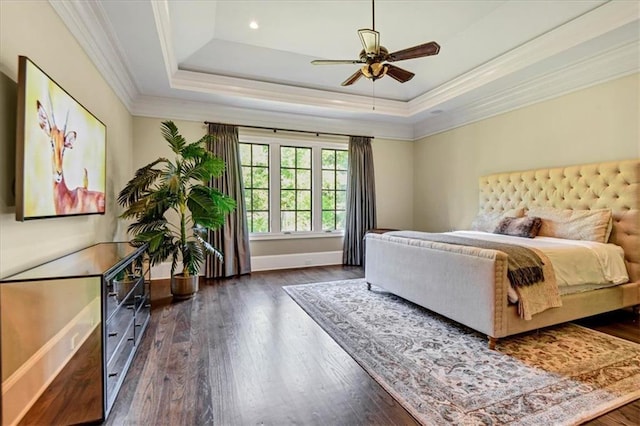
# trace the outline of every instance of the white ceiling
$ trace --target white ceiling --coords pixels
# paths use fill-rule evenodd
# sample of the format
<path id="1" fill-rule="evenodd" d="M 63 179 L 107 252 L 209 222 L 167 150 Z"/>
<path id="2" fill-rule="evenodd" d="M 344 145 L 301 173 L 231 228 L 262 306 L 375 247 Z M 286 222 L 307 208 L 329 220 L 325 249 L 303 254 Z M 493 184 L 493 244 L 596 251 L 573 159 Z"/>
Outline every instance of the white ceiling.
<path id="1" fill-rule="evenodd" d="M 141 115 L 291 127 L 322 131 L 342 131 L 403 139 L 413 139 L 640 70 L 640 2 L 623 0 L 505 1 L 455 0 L 423 1 L 379 0 L 375 2 L 375 27 L 381 34 L 381 44 L 391 52 L 434 40 L 442 46 L 439 55 L 394 63 L 417 75 L 404 85 L 388 77 L 374 82 L 363 78 L 348 88 L 339 85 L 357 69 L 357 65 L 311 66 L 312 59 L 357 59 L 361 46 L 357 33 L 358 28 L 371 28 L 372 14 L 370 0 L 231 1 L 151 0 L 85 2 L 81 0 L 62 2 L 50 1 L 109 83 L 134 115 Z M 248 26 L 253 19 L 260 25 L 255 31 Z"/>

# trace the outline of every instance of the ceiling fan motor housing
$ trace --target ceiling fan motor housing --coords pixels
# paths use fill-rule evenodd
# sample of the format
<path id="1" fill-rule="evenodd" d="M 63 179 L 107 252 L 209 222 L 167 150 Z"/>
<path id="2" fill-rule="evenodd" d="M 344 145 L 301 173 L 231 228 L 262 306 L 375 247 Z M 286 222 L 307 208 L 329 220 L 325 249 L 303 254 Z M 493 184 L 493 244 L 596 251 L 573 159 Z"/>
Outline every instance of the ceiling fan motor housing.
<path id="1" fill-rule="evenodd" d="M 375 63 L 381 63 L 387 60 L 389 53 L 387 49 L 383 46 L 379 46 L 379 53 L 376 55 L 368 55 L 364 49 L 360 51 L 359 58 L 362 63 L 372 64 Z"/>

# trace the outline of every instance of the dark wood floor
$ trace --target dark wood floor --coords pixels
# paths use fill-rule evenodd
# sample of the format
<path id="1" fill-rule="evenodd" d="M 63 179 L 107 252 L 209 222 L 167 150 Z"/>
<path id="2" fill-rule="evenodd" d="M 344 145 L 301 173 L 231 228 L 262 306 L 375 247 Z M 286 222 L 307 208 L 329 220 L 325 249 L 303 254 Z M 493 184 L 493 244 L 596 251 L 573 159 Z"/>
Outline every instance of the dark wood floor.
<path id="1" fill-rule="evenodd" d="M 249 276 L 204 284 L 195 298 L 173 304 L 166 282 L 152 282 L 153 309 L 151 322 L 107 422 L 108 425 L 198 425 L 303 424 L 342 425 L 373 424 L 377 425 L 416 424 L 415 420 L 310 318 L 280 287 L 286 285 L 362 277 L 362 269 L 350 267 L 322 267 L 285 271 L 253 273 Z M 590 326 L 640 342 L 640 329 L 629 311 L 585 323 Z M 589 423 L 593 425 L 640 424 L 640 402 L 636 401 Z"/>

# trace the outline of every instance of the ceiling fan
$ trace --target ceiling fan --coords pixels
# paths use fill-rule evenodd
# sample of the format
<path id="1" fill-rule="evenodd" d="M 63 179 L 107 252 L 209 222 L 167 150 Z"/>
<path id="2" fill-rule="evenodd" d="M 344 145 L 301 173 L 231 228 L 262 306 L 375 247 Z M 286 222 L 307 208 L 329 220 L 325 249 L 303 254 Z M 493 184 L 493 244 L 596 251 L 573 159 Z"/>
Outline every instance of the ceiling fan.
<path id="1" fill-rule="evenodd" d="M 359 59 L 349 60 L 314 60 L 310 63 L 317 65 L 352 64 L 365 64 L 340 85 L 345 86 L 351 85 L 364 76 L 374 81 L 387 75 L 402 83 L 411 80 L 415 74 L 409 71 L 388 63 L 397 61 L 437 55 L 440 49 L 440 45 L 434 41 L 390 53 L 385 47 L 380 45 L 380 36 L 379 32 L 375 31 L 375 9 L 374 0 L 372 0 L 372 29 L 359 29 L 358 33 L 364 48 L 359 55 Z"/>

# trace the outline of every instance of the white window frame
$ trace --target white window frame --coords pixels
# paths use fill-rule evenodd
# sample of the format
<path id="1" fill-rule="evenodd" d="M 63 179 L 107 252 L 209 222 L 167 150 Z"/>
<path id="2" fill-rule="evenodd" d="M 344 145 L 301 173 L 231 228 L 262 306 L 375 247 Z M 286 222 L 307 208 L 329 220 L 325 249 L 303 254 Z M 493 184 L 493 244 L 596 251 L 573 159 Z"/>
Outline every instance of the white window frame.
<path id="1" fill-rule="evenodd" d="M 308 141 L 289 137 L 283 138 L 276 136 L 260 136 L 251 134 L 239 136 L 239 143 L 252 143 L 269 145 L 269 192 L 270 214 L 270 233 L 250 233 L 250 240 L 291 239 L 321 238 L 328 237 L 341 237 L 345 234 L 343 230 L 322 231 L 322 189 L 321 185 L 322 175 L 322 148 L 331 149 L 348 150 L 348 142 L 343 143 L 324 141 Z M 280 146 L 291 147 L 299 147 L 312 148 L 312 231 L 298 232 L 281 232 L 280 224 L 281 218 L 280 208 L 281 204 L 280 195 Z"/>

